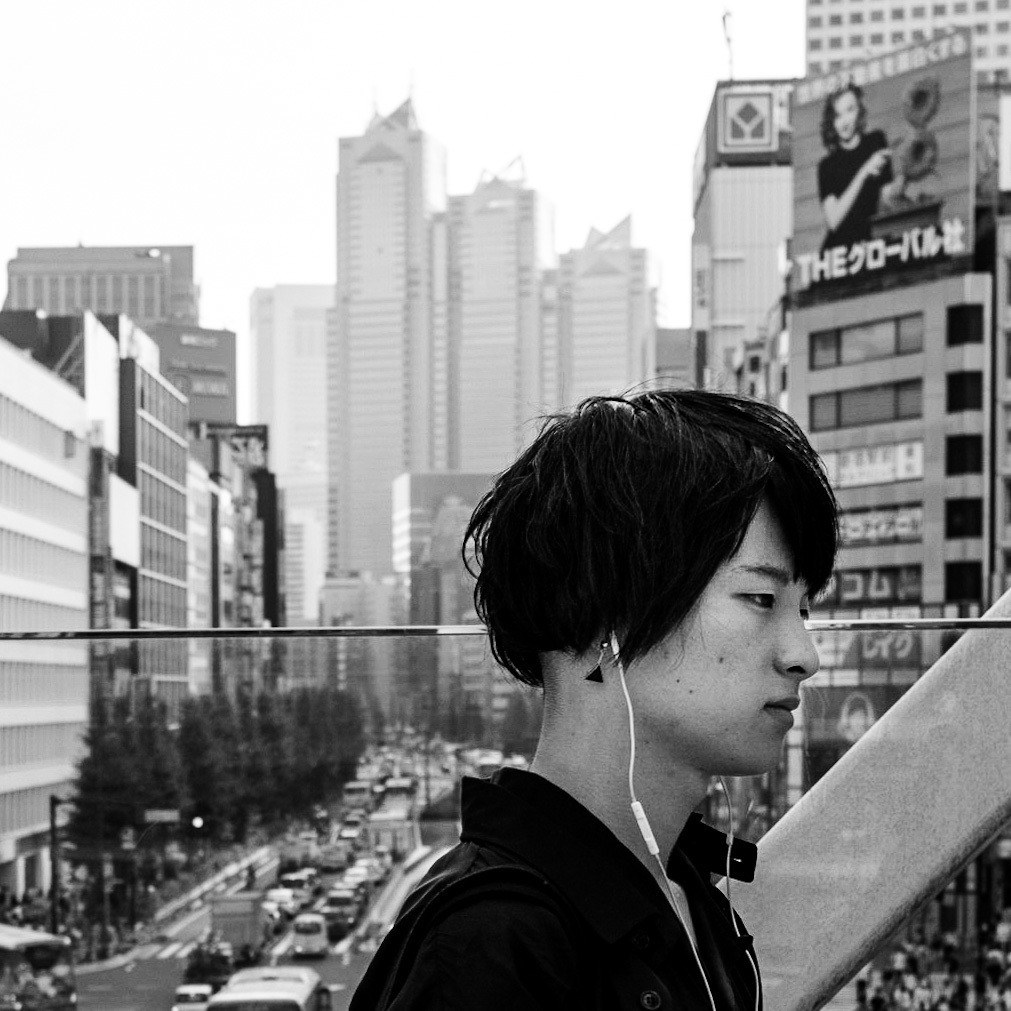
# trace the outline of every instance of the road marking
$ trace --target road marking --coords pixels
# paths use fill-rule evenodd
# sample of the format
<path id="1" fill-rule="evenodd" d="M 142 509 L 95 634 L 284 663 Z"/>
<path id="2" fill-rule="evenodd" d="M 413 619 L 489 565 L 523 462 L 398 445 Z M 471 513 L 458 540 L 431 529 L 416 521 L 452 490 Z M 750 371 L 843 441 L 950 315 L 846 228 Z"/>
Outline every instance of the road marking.
<path id="1" fill-rule="evenodd" d="M 166 959 L 170 957 L 181 947 L 183 942 L 174 942 L 161 951 L 158 955 L 158 959 Z"/>
<path id="2" fill-rule="evenodd" d="M 134 950 L 131 954 L 131 960 L 141 960 L 150 958 L 162 948 L 162 943 L 149 943 Z"/>
<path id="3" fill-rule="evenodd" d="M 183 959 L 187 957 L 192 949 L 196 946 L 196 941 L 191 941 L 178 950 L 176 954 L 176 958 Z"/>

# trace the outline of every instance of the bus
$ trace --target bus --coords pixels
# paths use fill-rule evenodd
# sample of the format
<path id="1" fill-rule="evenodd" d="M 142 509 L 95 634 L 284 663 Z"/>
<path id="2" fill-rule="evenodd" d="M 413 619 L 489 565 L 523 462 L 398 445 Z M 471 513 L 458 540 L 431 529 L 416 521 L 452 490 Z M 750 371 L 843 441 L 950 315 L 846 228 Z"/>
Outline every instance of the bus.
<path id="1" fill-rule="evenodd" d="M 241 970 L 234 974 L 225 986 L 208 1002 L 208 1011 L 306 1011 L 332 1011 L 332 993 L 316 971 L 310 969 L 291 966 L 276 966 Z"/>
<path id="2" fill-rule="evenodd" d="M 8 925 L 0 923 L 0 1008 L 31 1008 L 40 1011 L 70 1011 L 76 1009 L 78 996 L 74 972 L 71 941 L 68 937 Z"/>
<path id="3" fill-rule="evenodd" d="M 354 780 L 345 783 L 342 792 L 342 801 L 345 811 L 349 811 L 359 809 L 368 812 L 372 810 L 374 797 L 373 784 L 370 780 Z"/>

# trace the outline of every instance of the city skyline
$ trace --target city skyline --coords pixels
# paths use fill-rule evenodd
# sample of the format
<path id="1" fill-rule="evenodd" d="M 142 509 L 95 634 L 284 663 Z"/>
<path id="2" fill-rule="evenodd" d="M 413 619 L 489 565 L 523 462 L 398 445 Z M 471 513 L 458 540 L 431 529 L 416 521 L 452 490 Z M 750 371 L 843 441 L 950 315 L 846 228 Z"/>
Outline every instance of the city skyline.
<path id="1" fill-rule="evenodd" d="M 720 9 L 663 13 L 635 3 L 618 24 L 568 4 L 522 8 L 506 23 L 478 22 L 462 3 L 369 12 L 306 1 L 282 21 L 266 5 L 210 8 L 182 2 L 154 32 L 153 12 L 111 1 L 81 7 L 50 1 L 9 14 L 14 34 L 46 39 L 50 74 L 40 79 L 31 58 L 13 53 L 0 70 L 0 94 L 9 148 L 21 154 L 0 166 L 0 256 L 9 261 L 19 246 L 115 245 L 150 242 L 194 244 L 203 325 L 237 331 L 242 373 L 240 420 L 248 419 L 248 298 L 255 288 L 290 283 L 329 283 L 334 275 L 334 186 L 338 137 L 359 135 L 375 109 L 387 115 L 411 94 L 424 127 L 447 149 L 449 193 L 471 193 L 482 171 L 498 172 L 521 154 L 530 184 L 556 206 L 556 250 L 581 248 L 591 227 L 607 231 L 630 213 L 635 223 L 635 243 L 650 250 L 659 267 L 661 324 L 684 325 L 689 315 L 691 164 L 713 84 L 728 73 Z M 803 0 L 731 4 L 735 77 L 792 76 L 803 72 Z M 93 60 L 98 45 L 116 61 Z"/>

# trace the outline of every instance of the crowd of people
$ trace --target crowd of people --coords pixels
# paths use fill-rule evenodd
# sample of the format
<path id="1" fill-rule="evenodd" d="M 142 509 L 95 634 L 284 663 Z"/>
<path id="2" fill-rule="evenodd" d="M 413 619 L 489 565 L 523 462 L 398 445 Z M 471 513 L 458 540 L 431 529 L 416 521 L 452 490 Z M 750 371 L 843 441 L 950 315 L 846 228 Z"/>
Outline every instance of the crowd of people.
<path id="1" fill-rule="evenodd" d="M 955 934 L 939 934 L 928 942 L 921 939 L 902 942 L 893 949 L 885 965 L 872 962 L 856 978 L 856 1006 L 859 1011 L 1011 1011 L 1011 924 L 1001 922 L 992 930 L 985 930 L 978 950 L 967 955 Z"/>

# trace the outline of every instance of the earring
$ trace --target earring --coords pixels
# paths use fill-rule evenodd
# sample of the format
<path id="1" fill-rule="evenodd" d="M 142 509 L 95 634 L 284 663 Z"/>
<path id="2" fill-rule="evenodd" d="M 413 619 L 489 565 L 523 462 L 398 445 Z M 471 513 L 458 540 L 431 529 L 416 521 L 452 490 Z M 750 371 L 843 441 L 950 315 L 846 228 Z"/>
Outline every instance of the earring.
<path id="1" fill-rule="evenodd" d="M 600 651 L 595 665 L 591 671 L 584 677 L 584 680 L 595 683 L 603 683 L 602 671 L 601 664 L 608 644 L 605 642 L 600 644 Z"/>

